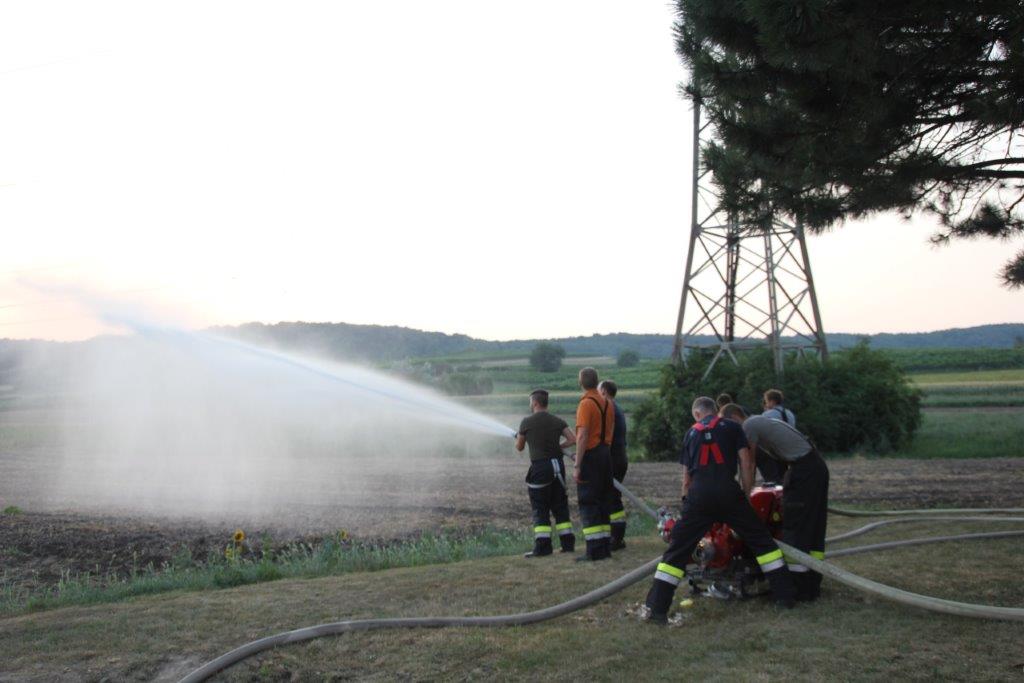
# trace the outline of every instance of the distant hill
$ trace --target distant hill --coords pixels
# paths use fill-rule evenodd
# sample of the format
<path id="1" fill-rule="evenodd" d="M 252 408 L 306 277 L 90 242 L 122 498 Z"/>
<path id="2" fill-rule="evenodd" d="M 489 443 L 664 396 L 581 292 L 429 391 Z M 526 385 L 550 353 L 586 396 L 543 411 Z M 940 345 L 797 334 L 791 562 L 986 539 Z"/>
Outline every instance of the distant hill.
<path id="1" fill-rule="evenodd" d="M 417 357 L 432 357 L 456 354 L 490 342 L 476 340 L 466 335 L 424 331 L 395 326 L 359 325 L 340 323 L 281 322 L 276 324 L 249 323 L 234 327 L 212 327 L 211 332 L 230 336 L 256 344 L 275 348 L 300 350 L 322 356 L 366 360 L 392 360 Z"/>
<path id="2" fill-rule="evenodd" d="M 306 352 L 329 358 L 374 362 L 384 362 L 412 358 L 432 358 L 475 354 L 483 356 L 491 355 L 526 354 L 540 341 L 553 341 L 562 345 L 571 356 L 613 356 L 628 348 L 646 358 L 661 359 L 670 356 L 672 335 L 617 333 L 543 340 L 535 339 L 492 341 L 476 339 L 466 335 L 424 331 L 395 326 L 358 325 L 343 323 L 282 322 L 275 324 L 250 323 L 234 327 L 217 327 L 209 331 L 269 347 Z M 867 338 L 874 348 L 958 349 L 969 348 L 1009 348 L 1024 341 L 1024 324 L 1001 324 L 923 333 L 863 335 L 839 333 L 827 335 L 831 349 L 850 347 L 860 339 Z M 63 343 L 29 340 L 0 340 L 0 387 L 11 380 L 15 367 L 32 363 L 35 370 L 60 375 L 60 360 L 78 352 L 82 344 L 103 343 L 103 337 L 87 342 Z M 40 366 L 41 353 L 47 351 L 45 362 Z M 711 343 L 711 337 L 702 337 L 702 342 Z"/>
<path id="3" fill-rule="evenodd" d="M 551 341 L 561 344 L 570 355 L 616 355 L 622 350 L 631 349 L 648 358 L 665 358 L 671 353 L 673 335 L 616 333 L 564 338 L 499 341 L 480 340 L 464 335 L 422 331 L 396 326 L 355 325 L 344 323 L 313 323 L 289 322 L 271 325 L 251 323 L 235 327 L 214 328 L 214 331 L 264 345 L 312 352 L 333 357 L 378 361 L 472 354 L 528 352 L 538 341 Z M 863 335 L 840 333 L 826 335 L 831 349 L 848 348 L 866 337 L 874 348 L 1009 348 L 1024 342 L 1024 323 L 991 325 L 918 333 Z M 712 337 L 701 337 L 702 343 L 711 343 Z"/>

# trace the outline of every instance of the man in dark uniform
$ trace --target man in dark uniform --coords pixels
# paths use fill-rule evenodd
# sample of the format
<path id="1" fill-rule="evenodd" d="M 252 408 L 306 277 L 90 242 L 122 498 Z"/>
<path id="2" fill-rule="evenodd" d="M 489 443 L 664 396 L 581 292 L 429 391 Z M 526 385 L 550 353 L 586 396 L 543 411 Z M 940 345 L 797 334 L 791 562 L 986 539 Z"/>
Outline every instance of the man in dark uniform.
<path id="1" fill-rule="evenodd" d="M 829 479 L 829 472 L 823 458 L 810 440 L 787 422 L 764 415 L 747 417 L 745 411 L 734 404 L 723 409 L 723 417 L 740 422 L 751 448 L 760 448 L 773 459 L 788 465 L 783 481 L 783 541 L 817 559 L 824 559 L 824 545 L 826 533 Z M 792 564 L 789 569 L 794 573 L 797 600 L 814 601 L 820 594 L 821 575 L 800 564 Z"/>
<path id="2" fill-rule="evenodd" d="M 533 515 L 535 543 L 533 551 L 526 553 L 525 557 L 539 557 L 549 555 L 553 553 L 551 517 L 553 512 L 555 520 L 554 532 L 559 536 L 561 552 L 574 552 L 575 542 L 567 496 L 563 450 L 575 443 L 575 436 L 565 421 L 548 412 L 549 394 L 543 390 L 536 390 L 530 394 L 531 415 L 522 420 L 515 444 L 516 450 L 521 451 L 528 445 L 531 463 L 526 479 Z"/>
<path id="3" fill-rule="evenodd" d="M 600 382 L 598 389 L 603 398 L 611 401 L 614 408 L 614 430 L 610 449 L 613 478 L 621 483 L 624 479 L 628 468 L 628 461 L 626 451 L 626 441 L 627 425 L 624 413 L 614 400 L 617 393 L 617 384 L 611 380 L 605 380 Z M 624 537 L 626 532 L 627 523 L 626 514 L 622 501 L 622 494 L 613 484 L 610 512 L 611 538 L 610 551 L 625 549 Z"/>
<path id="4" fill-rule="evenodd" d="M 576 559 L 594 561 L 611 557 L 610 540 L 611 535 L 610 512 L 613 485 L 610 450 L 614 429 L 614 405 L 612 401 L 601 396 L 597 390 L 598 374 L 593 367 L 582 368 L 579 374 L 579 383 L 584 392 L 577 409 L 576 428 L 577 451 L 573 474 L 578 487 L 578 502 L 583 530 L 586 541 L 586 555 Z"/>
<path id="5" fill-rule="evenodd" d="M 646 599 L 646 620 L 657 623 L 665 623 L 675 590 L 685 576 L 685 570 L 698 543 L 715 522 L 725 522 L 740 535 L 754 556 L 771 587 L 776 605 L 788 608 L 793 606 L 793 584 L 781 551 L 750 505 L 746 495 L 753 486 L 754 460 L 741 427 L 737 423 L 716 417 L 716 402 L 707 396 L 694 400 L 692 412 L 696 422 L 685 436 L 681 461 L 683 471 L 681 519 L 673 526 L 670 544 L 657 568 L 653 583 Z M 742 485 L 735 480 L 739 466 Z"/>

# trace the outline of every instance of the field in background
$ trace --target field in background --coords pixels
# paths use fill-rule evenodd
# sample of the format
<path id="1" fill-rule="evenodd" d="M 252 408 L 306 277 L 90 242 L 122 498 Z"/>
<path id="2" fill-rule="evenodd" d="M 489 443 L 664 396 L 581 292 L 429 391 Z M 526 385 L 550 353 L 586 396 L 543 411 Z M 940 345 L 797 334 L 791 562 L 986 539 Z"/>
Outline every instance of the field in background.
<path id="1" fill-rule="evenodd" d="M 891 455 L 927 458 L 936 457 L 1005 457 L 1024 456 L 1024 349 L 901 349 L 885 351 L 905 368 L 923 393 L 924 420 L 914 444 L 906 451 Z M 455 372 L 471 372 L 489 377 L 495 390 L 489 395 L 458 397 L 460 402 L 497 417 L 513 426 L 528 412 L 528 393 L 537 387 L 551 391 L 551 411 L 572 423 L 579 394 L 576 377 L 580 368 L 587 365 L 595 366 L 601 377 L 615 380 L 620 388 L 619 405 L 629 414 L 639 400 L 656 389 L 663 361 L 645 359 L 633 368 L 618 368 L 611 357 L 567 357 L 558 372 L 544 373 L 529 367 L 526 355 L 506 353 L 499 355 L 450 356 L 442 359 L 423 359 L 450 364 Z M 642 456 L 635 444 L 630 451 L 634 460 Z"/>

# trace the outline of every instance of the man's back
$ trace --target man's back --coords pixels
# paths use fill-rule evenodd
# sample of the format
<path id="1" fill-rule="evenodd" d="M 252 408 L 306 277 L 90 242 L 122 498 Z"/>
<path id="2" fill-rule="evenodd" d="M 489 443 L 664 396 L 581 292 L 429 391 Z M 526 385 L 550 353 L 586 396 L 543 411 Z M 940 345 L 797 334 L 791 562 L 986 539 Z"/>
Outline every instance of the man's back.
<path id="1" fill-rule="evenodd" d="M 538 411 L 523 419 L 519 431 L 525 438 L 529 449 L 531 461 L 563 457 L 559 444 L 561 436 L 568 426 L 564 420 L 546 411 Z"/>
<path id="2" fill-rule="evenodd" d="M 807 454 L 811 449 L 811 444 L 805 436 L 789 424 L 780 420 L 765 416 L 752 416 L 743 423 L 743 429 L 748 439 L 765 451 L 772 457 L 783 462 L 793 462 Z"/>
<path id="3" fill-rule="evenodd" d="M 796 427 L 796 418 L 794 413 L 790 410 L 781 405 L 776 405 L 762 412 L 762 416 L 772 418 L 778 419 L 788 424 L 793 427 Z"/>
<path id="4" fill-rule="evenodd" d="M 627 445 L 626 434 L 627 425 L 624 413 L 618 405 L 613 402 L 614 410 L 614 431 L 611 445 L 613 453 L 620 451 L 624 451 Z"/>
<path id="5" fill-rule="evenodd" d="M 729 478 L 736 478 L 740 450 L 748 445 L 742 428 L 734 421 L 707 416 L 699 423 L 704 425 L 705 432 L 699 431 L 695 426 L 688 431 L 684 439 L 683 452 L 679 461 L 692 476 L 708 465 L 718 468 Z M 723 462 L 718 463 L 712 454 L 706 458 L 702 456 L 702 446 L 705 442 L 702 436 L 708 432 L 718 447 Z"/>
<path id="6" fill-rule="evenodd" d="M 577 430 L 581 427 L 587 427 L 587 443 L 578 445 L 578 449 L 589 450 L 595 448 L 602 443 L 601 438 L 603 431 L 604 437 L 603 443 L 610 445 L 612 441 L 614 432 L 614 403 L 603 397 L 594 389 L 588 389 L 581 399 L 577 411 Z"/>

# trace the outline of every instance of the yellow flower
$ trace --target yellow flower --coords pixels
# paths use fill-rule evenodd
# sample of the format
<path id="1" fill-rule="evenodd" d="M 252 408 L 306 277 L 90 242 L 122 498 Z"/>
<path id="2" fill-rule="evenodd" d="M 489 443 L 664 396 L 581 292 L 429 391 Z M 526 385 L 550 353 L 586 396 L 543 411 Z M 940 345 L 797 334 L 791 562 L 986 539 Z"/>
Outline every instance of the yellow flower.
<path id="1" fill-rule="evenodd" d="M 242 543 L 245 539 L 245 534 L 243 530 L 239 529 L 234 532 L 233 539 L 235 543 Z"/>
<path id="2" fill-rule="evenodd" d="M 342 541 L 345 541 L 349 539 L 349 533 L 345 530 L 343 529 L 338 532 L 339 539 Z"/>

